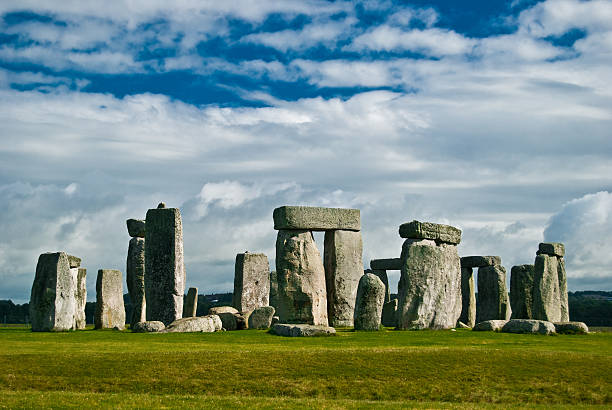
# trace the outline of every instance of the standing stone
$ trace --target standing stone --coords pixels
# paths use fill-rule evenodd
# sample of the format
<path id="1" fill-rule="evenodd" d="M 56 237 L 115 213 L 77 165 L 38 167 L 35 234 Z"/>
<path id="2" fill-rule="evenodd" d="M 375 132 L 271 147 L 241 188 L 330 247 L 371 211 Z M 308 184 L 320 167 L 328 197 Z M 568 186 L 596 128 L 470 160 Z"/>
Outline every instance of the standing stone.
<path id="1" fill-rule="evenodd" d="M 462 308 L 460 259 L 455 244 L 460 242 L 461 231 L 453 227 L 428 223 L 414 222 L 400 226 L 400 235 L 413 234 L 420 237 L 431 235 L 431 239 L 418 239 L 408 238 L 403 244 L 401 256 L 402 263 L 400 280 L 398 286 L 398 329 L 447 329 L 454 328 L 461 313 Z"/>
<path id="2" fill-rule="evenodd" d="M 354 315 L 354 326 L 355 330 L 363 330 L 374 331 L 380 329 L 382 312 L 385 296 L 385 287 L 382 281 L 376 275 L 369 273 L 365 273 L 360 279 L 357 292 Z"/>
<path id="3" fill-rule="evenodd" d="M 194 287 L 189 288 L 189 289 L 184 302 L 183 317 L 193 317 L 197 316 L 196 311 L 197 313 L 198 293 L 198 289 Z"/>
<path id="4" fill-rule="evenodd" d="M 130 321 L 131 327 L 137 323 L 146 321 L 146 308 L 145 285 L 145 239 L 141 237 L 133 237 L 129 243 L 126 267 L 126 280 L 130 299 L 133 309 Z"/>
<path id="5" fill-rule="evenodd" d="M 478 323 L 490 320 L 509 320 L 511 316 L 511 310 L 506 285 L 506 271 L 504 267 L 500 265 L 480 267 L 478 270 L 478 294 L 476 314 Z"/>
<path id="6" fill-rule="evenodd" d="M 560 300 L 561 322 L 569 322 L 569 306 L 568 297 L 567 280 L 565 266 L 564 257 L 557 257 L 558 263 L 558 278 L 559 286 Z"/>
<path id="7" fill-rule="evenodd" d="M 278 286 L 277 275 L 276 271 L 271 271 L 270 274 L 270 287 L 269 302 L 270 306 L 275 307 L 275 309 L 278 309 Z"/>
<path id="8" fill-rule="evenodd" d="M 382 281 L 385 286 L 385 303 L 391 302 L 389 285 L 387 272 L 386 270 L 378 269 L 372 269 L 370 270 L 366 270 L 365 273 L 371 273 L 375 275 Z"/>
<path id="9" fill-rule="evenodd" d="M 145 245 L 145 272 L 146 314 L 147 320 L 163 322 L 166 326 L 182 317 L 183 301 L 185 286 L 185 272 L 183 256 L 183 240 L 181 215 L 179 209 L 161 207 L 156 209 L 149 209 L 146 216 Z"/>
<path id="10" fill-rule="evenodd" d="M 259 307 L 269 306 L 270 281 L 270 272 L 268 258 L 264 253 L 257 254 L 245 252 L 236 255 L 235 266 L 233 301 L 232 305 L 241 312 L 249 312 Z"/>
<path id="11" fill-rule="evenodd" d="M 475 287 L 472 267 L 461 267 L 461 285 L 462 305 L 462 309 L 459 321 L 471 328 L 473 328 L 476 322 L 476 304 Z"/>
<path id="12" fill-rule="evenodd" d="M 76 299 L 74 320 L 75 318 L 75 329 L 86 329 L 86 319 L 85 310 L 87 298 L 86 277 L 86 268 L 78 268 L 72 268 L 77 270 L 76 277 L 75 297 Z"/>
<path id="13" fill-rule="evenodd" d="M 388 302 L 383 305 L 382 314 L 382 319 L 381 321 L 383 326 L 392 327 L 397 326 L 397 313 L 398 299 L 394 299 Z"/>
<path id="14" fill-rule="evenodd" d="M 306 230 L 279 230 L 276 243 L 276 267 L 278 286 L 278 315 L 282 323 L 308 323 L 314 325 L 328 326 L 325 272 L 321 256 L 316 246 L 312 233 Z"/>
<path id="15" fill-rule="evenodd" d="M 541 254 L 536 256 L 534 267 L 533 306 L 533 318 L 553 322 L 563 322 L 561 312 L 561 298 L 559 284 L 559 259 L 555 256 L 545 254 Z"/>
<path id="16" fill-rule="evenodd" d="M 61 331 L 73 329 L 75 325 L 76 293 L 76 276 L 71 272 L 69 256 L 63 252 L 44 253 L 39 256 L 34 280 L 31 292 L 31 297 L 29 306 L 32 325 L 32 331 Z"/>
<path id="17" fill-rule="evenodd" d="M 333 327 L 353 326 L 353 319 L 355 308 L 355 299 L 360 278 L 363 276 L 362 248 L 362 237 L 359 231 L 331 230 L 325 232 L 324 247 L 324 261 L 327 295 L 328 324 Z"/>
<path id="18" fill-rule="evenodd" d="M 96 285 L 95 329 L 115 328 L 121 330 L 125 329 L 125 311 L 123 297 L 123 281 L 121 272 L 119 270 L 101 269 L 98 273 Z"/>
<path id="19" fill-rule="evenodd" d="M 523 265 L 513 266 L 511 270 L 510 289 L 510 298 L 512 314 L 511 319 L 532 319 L 533 317 L 532 309 L 533 303 L 532 297 L 534 281 L 534 265 Z"/>

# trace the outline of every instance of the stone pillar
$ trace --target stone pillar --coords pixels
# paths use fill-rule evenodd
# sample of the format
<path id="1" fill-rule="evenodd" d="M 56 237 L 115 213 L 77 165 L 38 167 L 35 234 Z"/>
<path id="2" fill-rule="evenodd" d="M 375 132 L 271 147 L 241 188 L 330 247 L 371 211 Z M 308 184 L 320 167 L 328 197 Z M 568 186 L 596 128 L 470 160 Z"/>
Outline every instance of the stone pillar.
<path id="1" fill-rule="evenodd" d="M 512 312 L 511 319 L 533 319 L 533 314 L 532 310 L 533 302 L 534 265 L 523 265 L 513 266 L 511 270 L 510 289 L 510 300 Z"/>
<path id="2" fill-rule="evenodd" d="M 85 310 L 87 298 L 86 277 L 86 268 L 72 268 L 70 269 L 76 269 L 76 279 L 75 296 L 76 300 L 75 309 L 75 329 L 86 329 L 86 319 Z"/>
<path id="3" fill-rule="evenodd" d="M 116 328 L 122 330 L 125 328 L 125 311 L 123 297 L 123 281 L 121 272 L 119 270 L 105 269 L 100 269 L 98 273 L 96 285 L 96 295 L 95 328 L 97 329 Z"/>
<path id="4" fill-rule="evenodd" d="M 407 238 L 402 247 L 401 260 L 401 275 L 398 287 L 398 329 L 447 329 L 455 327 L 462 308 L 460 283 L 461 279 L 461 267 L 456 245 L 460 243 L 461 237 L 461 231 L 451 226 L 417 221 L 413 221 L 400 226 L 399 233 L 402 238 Z"/>
<path id="5" fill-rule="evenodd" d="M 324 261 L 327 295 L 328 324 L 333 327 L 347 327 L 353 325 L 357 289 L 360 279 L 363 275 L 362 248 L 362 242 L 361 231 L 334 230 L 325 231 L 324 250 Z"/>
<path id="6" fill-rule="evenodd" d="M 564 259 L 564 245 L 560 243 L 540 243 L 535 262 L 534 271 L 533 300 L 533 313 L 534 319 L 543 320 L 554 322 L 560 322 L 569 321 L 569 311 L 567 299 L 567 284 Z"/>
<path id="7" fill-rule="evenodd" d="M 354 326 L 355 330 L 361 330 L 376 331 L 380 329 L 382 312 L 385 296 L 385 287 L 382 281 L 376 275 L 369 273 L 365 273 L 359 281 L 355 305 L 354 318 Z"/>
<path id="8" fill-rule="evenodd" d="M 126 222 L 129 234 L 132 238 L 129 243 L 126 267 L 126 281 L 131 304 L 133 308 L 130 320 L 130 325 L 133 326 L 137 323 L 146 321 L 145 273 L 145 220 L 128 219 Z"/>
<path id="9" fill-rule="evenodd" d="M 397 327 L 397 313 L 398 299 L 393 299 L 383 305 L 382 313 L 382 317 L 381 321 L 383 326 L 392 327 Z"/>
<path id="10" fill-rule="evenodd" d="M 73 270 L 71 273 L 71 260 L 75 259 L 63 252 L 44 253 L 39 256 L 35 277 L 32 288 L 29 307 L 32 326 L 32 331 L 61 331 L 73 329 L 75 325 L 75 312 L 77 305 L 76 297 L 77 291 L 77 276 Z"/>
<path id="11" fill-rule="evenodd" d="M 183 240 L 181 215 L 178 208 L 166 208 L 162 202 L 157 209 L 149 209 L 146 218 L 145 245 L 145 271 L 146 317 L 148 321 L 160 321 L 167 325 L 182 317 L 183 301 L 185 286 L 185 272 L 183 256 Z"/>
<path id="12" fill-rule="evenodd" d="M 509 320 L 511 316 L 511 310 L 506 285 L 506 271 L 504 267 L 500 265 L 493 265 L 489 266 L 479 267 L 478 272 L 478 289 L 477 312 L 477 323 L 489 320 Z"/>
<path id="13" fill-rule="evenodd" d="M 197 317 L 198 292 L 198 288 L 190 287 L 184 301 L 184 307 L 182 316 L 185 318 L 188 317 Z"/>
<path id="14" fill-rule="evenodd" d="M 270 280 L 269 278 L 270 283 L 269 304 L 271 306 L 278 310 L 278 304 L 279 306 L 278 297 L 278 286 L 277 275 L 276 271 L 271 271 L 270 274 Z"/>
<path id="15" fill-rule="evenodd" d="M 459 321 L 468 326 L 473 328 L 476 322 L 476 304 L 475 287 L 472 267 L 465 267 L 461 266 L 461 285 L 462 309 Z"/>
<path id="16" fill-rule="evenodd" d="M 270 271 L 268 259 L 266 255 L 262 253 L 257 254 L 246 252 L 236 254 L 233 299 L 232 305 L 239 311 L 243 313 L 250 312 L 257 308 L 269 305 L 270 283 Z"/>

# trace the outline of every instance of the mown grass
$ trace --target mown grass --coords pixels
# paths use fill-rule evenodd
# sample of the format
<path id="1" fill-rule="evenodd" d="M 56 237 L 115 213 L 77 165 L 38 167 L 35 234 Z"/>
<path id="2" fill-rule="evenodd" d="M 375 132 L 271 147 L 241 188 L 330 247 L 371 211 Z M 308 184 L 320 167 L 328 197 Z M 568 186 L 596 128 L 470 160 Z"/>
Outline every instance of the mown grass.
<path id="1" fill-rule="evenodd" d="M 495 405 L 501 408 L 533 406 L 597 405 L 608 406 L 612 403 L 612 333 L 599 333 L 582 336 L 555 336 L 521 335 L 464 331 L 428 331 L 412 332 L 388 331 L 368 333 L 341 330 L 336 337 L 310 338 L 285 338 L 254 330 L 208 334 L 134 334 L 127 332 L 89 330 L 63 333 L 32 333 L 26 328 L 0 328 L 0 407 L 38 407 L 43 406 L 74 407 L 228 407 L 245 406 L 257 408 L 353 408 L 365 406 L 396 407 L 475 407 Z"/>

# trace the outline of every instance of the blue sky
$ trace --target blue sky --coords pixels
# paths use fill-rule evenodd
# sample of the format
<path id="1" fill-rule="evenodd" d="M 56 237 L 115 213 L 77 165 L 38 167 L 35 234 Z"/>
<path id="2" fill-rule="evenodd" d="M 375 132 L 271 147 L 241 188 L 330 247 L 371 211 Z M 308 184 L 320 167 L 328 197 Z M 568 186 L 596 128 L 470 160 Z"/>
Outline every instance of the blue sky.
<path id="1" fill-rule="evenodd" d="M 110 3 L 18 1 L 0 3 L 0 197 L 6 206 L 0 216 L 0 298 L 27 301 L 38 254 L 59 249 L 83 257 L 92 297 L 97 268 L 124 268 L 128 239 L 124 219 L 141 217 L 161 200 L 183 212 L 188 286 L 198 286 L 201 292 L 228 291 L 232 288 L 234 255 L 245 250 L 266 252 L 274 264 L 273 208 L 285 204 L 354 207 L 362 210 L 365 265 L 371 258 L 398 257 L 402 242 L 397 233 L 399 224 L 414 219 L 453 224 L 464 230 L 460 254 L 499 254 L 508 271 L 515 264 L 532 263 L 539 241 L 565 242 L 570 290 L 612 288 L 612 1 L 368 1 L 364 2 L 286 1 L 163 2 L 149 1 L 114 1 Z M 396 285 L 399 273 L 393 273 L 390 281 Z"/>

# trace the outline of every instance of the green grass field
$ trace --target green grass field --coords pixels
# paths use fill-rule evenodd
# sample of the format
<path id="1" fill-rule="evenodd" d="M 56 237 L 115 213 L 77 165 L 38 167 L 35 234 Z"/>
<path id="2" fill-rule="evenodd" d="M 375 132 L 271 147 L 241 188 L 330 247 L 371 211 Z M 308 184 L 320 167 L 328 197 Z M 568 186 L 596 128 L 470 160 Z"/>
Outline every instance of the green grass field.
<path id="1" fill-rule="evenodd" d="M 14 408 L 61 407 L 164 407 L 341 408 L 386 407 L 447 408 L 510 407 L 597 406 L 610 407 L 612 403 L 612 333 L 596 333 L 583 336 L 556 336 L 520 335 L 468 331 L 387 331 L 368 333 L 340 330 L 335 337 L 305 338 L 284 338 L 253 330 L 204 334 L 133 334 L 129 332 L 91 330 L 61 333 L 33 333 L 22 327 L 2 327 L 0 331 L 0 407 Z"/>

